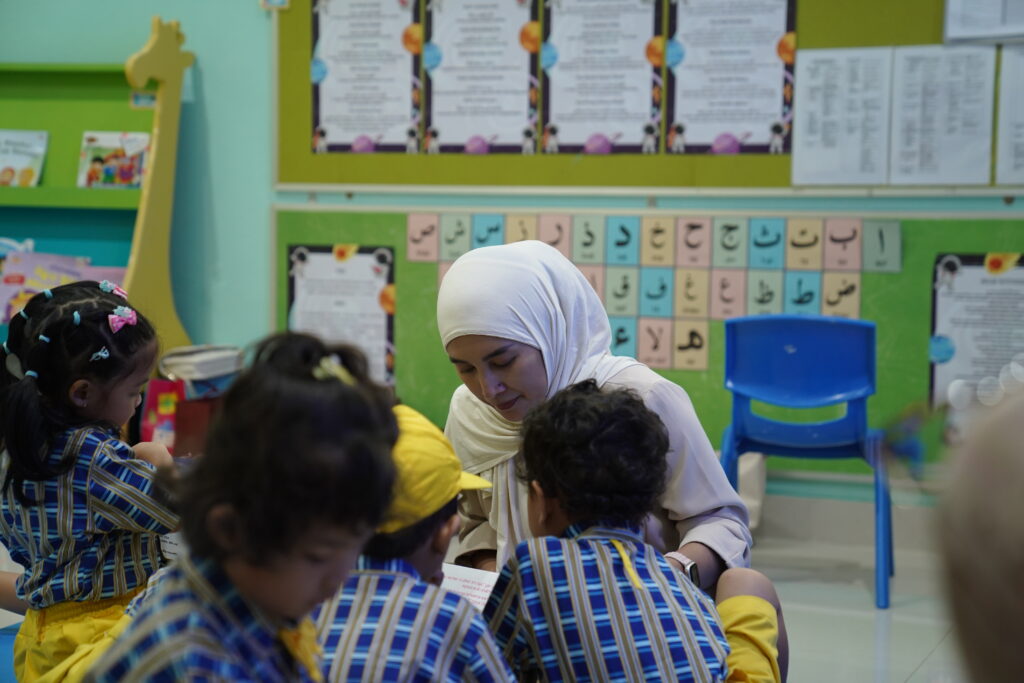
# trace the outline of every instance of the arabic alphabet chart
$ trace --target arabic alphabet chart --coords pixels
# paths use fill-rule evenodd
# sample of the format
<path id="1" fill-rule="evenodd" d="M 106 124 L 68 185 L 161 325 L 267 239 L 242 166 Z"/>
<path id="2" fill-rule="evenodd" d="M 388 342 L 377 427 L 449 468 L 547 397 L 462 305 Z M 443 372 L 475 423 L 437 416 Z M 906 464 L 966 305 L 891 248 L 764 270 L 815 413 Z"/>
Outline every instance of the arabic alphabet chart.
<path id="1" fill-rule="evenodd" d="M 696 216 L 655 213 L 628 215 L 574 214 L 570 212 L 538 213 L 520 210 L 516 212 L 452 213 L 407 213 L 407 261 L 438 263 L 439 283 L 452 261 L 470 249 L 536 238 L 554 246 L 574 262 L 598 295 L 613 323 L 613 352 L 642 357 L 652 368 L 697 370 L 707 368 L 708 321 L 758 314 L 805 313 L 857 318 L 861 310 L 861 272 L 899 273 L 902 266 L 901 221 L 852 217 Z"/>
<path id="2" fill-rule="evenodd" d="M 663 318 L 640 318 L 638 322 L 637 359 L 652 368 L 659 369 L 672 369 L 673 351 L 672 344 L 673 338 L 672 331 L 673 323 L 671 319 Z"/>
<path id="3" fill-rule="evenodd" d="M 678 369 L 698 371 L 705 371 L 708 367 L 708 331 L 709 325 L 707 320 L 697 320 L 681 319 L 674 322 L 673 359 L 673 368 Z"/>
<path id="4" fill-rule="evenodd" d="M 434 214 L 409 214 L 408 219 L 407 252 L 407 259 L 411 261 L 428 262 L 434 262 L 439 260 L 439 242 L 435 234 L 439 231 L 439 217 Z"/>
<path id="5" fill-rule="evenodd" d="M 570 237 L 572 222 L 572 216 L 568 214 L 546 214 L 539 217 L 537 239 L 541 240 L 557 249 L 568 258 L 572 258 L 572 243 Z"/>
<path id="6" fill-rule="evenodd" d="M 641 266 L 672 266 L 675 262 L 675 241 L 676 231 L 672 220 L 668 217 L 659 216 L 653 217 L 642 217 L 641 228 Z"/>

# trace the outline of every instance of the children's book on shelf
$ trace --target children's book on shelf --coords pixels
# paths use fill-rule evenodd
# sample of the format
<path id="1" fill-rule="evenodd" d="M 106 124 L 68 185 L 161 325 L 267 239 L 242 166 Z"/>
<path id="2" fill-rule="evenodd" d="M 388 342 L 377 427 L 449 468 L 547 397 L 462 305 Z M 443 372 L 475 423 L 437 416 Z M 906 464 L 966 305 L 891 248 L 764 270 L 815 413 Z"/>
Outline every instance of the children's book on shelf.
<path id="1" fill-rule="evenodd" d="M 39 182 L 47 147 L 48 135 L 47 131 L 0 129 L 0 186 L 21 187 L 36 187 Z"/>
<path id="2" fill-rule="evenodd" d="M 138 189 L 142 183 L 149 154 L 150 137 L 148 133 L 138 132 L 87 131 L 83 134 L 77 182 L 78 187 L 91 188 Z"/>

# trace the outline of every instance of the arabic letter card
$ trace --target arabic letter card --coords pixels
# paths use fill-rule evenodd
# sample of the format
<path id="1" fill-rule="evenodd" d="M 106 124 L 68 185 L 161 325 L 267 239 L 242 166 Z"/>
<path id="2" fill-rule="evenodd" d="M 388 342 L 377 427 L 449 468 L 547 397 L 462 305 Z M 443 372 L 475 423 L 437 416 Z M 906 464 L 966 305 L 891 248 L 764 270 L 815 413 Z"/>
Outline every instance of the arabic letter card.
<path id="1" fill-rule="evenodd" d="M 408 215 L 407 224 L 407 260 L 421 262 L 437 262 L 439 257 L 439 216 L 435 214 L 418 214 L 414 213 Z"/>

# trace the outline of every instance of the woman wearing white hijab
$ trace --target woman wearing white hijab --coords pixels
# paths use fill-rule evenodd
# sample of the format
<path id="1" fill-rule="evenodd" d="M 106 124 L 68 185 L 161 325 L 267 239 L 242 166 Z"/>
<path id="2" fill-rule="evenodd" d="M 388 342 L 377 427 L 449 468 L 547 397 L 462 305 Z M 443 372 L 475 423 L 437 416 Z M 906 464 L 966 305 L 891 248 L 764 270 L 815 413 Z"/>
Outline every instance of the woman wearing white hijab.
<path id="1" fill-rule="evenodd" d="M 670 437 L 667 487 L 653 516 L 661 521 L 662 540 L 648 539 L 673 551 L 668 558 L 694 576 L 692 564 L 698 568 L 701 587 L 711 586 L 726 566 L 748 566 L 751 540 L 745 506 L 729 484 L 684 390 L 635 360 L 610 354 L 610 326 L 602 303 L 581 272 L 557 250 L 539 241 L 530 241 L 473 250 L 458 259 L 446 273 L 438 294 L 437 317 L 443 344 L 463 383 L 453 394 L 445 430 L 466 470 L 492 481 L 493 490 L 465 492 L 460 509 L 464 523 L 454 556 L 478 568 L 499 569 L 516 544 L 530 535 L 527 514 L 528 486 L 516 476 L 515 456 L 519 445 L 519 424 L 528 410 L 571 384 L 593 377 L 602 386 L 631 388 L 662 418 Z"/>

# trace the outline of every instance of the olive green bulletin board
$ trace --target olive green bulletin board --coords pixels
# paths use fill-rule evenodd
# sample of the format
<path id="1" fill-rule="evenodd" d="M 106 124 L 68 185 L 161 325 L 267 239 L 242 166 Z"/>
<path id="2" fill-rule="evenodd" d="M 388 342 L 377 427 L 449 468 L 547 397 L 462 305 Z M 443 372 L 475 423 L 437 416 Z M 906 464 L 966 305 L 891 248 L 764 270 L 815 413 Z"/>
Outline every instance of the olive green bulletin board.
<path id="1" fill-rule="evenodd" d="M 899 272 L 861 272 L 861 318 L 877 323 L 877 394 L 869 400 L 869 420 L 872 427 L 888 427 L 911 407 L 928 405 L 930 384 L 929 346 L 935 257 L 940 253 L 1024 252 L 1024 218 L 936 218 L 917 215 L 866 215 L 857 217 L 900 220 L 902 235 L 902 264 Z M 396 392 L 403 401 L 425 413 L 435 424 L 444 425 L 451 394 L 459 382 L 442 348 L 434 316 L 440 264 L 407 259 L 407 214 L 438 212 L 434 210 L 332 210 L 316 206 L 275 206 L 274 278 L 275 328 L 287 328 L 288 253 L 291 245 L 321 246 L 343 243 L 394 247 L 395 261 L 396 310 L 394 327 Z M 717 319 L 709 322 L 707 371 L 658 370 L 663 375 L 688 391 L 711 441 L 717 447 L 729 419 L 731 397 L 723 386 L 723 323 Z M 771 469 L 866 473 L 869 469 L 854 461 L 797 460 L 774 458 L 767 460 Z M 581 210 L 526 210 L 520 206 L 506 212 L 492 207 L 478 211 L 460 208 L 458 213 L 581 214 Z M 941 458 L 939 426 L 933 425 L 923 434 L 929 461 Z M 810 213 L 743 212 L 744 216 L 810 217 Z M 639 216 L 671 216 L 680 212 L 644 211 Z M 707 211 L 712 216 L 739 216 L 735 211 Z M 831 415 L 808 415 L 808 419 L 821 419 Z M 813 214 L 821 219 L 835 216 L 827 214 Z"/>
<path id="2" fill-rule="evenodd" d="M 282 191 L 290 186 L 342 186 L 377 185 L 419 187 L 581 188 L 586 187 L 651 188 L 707 187 L 730 188 L 778 188 L 790 186 L 790 155 L 757 154 L 723 155 L 636 154 L 582 155 L 351 154 L 341 153 L 313 154 L 311 147 L 313 121 L 310 68 L 312 49 L 312 0 L 292 0 L 290 8 L 275 13 L 277 58 L 276 129 L 276 182 Z M 850 3 L 833 0 L 795 0 L 797 49 L 929 44 L 943 42 L 943 0 L 859 0 Z"/>

